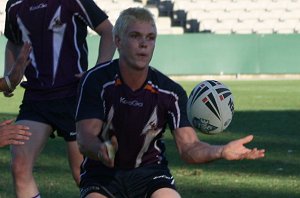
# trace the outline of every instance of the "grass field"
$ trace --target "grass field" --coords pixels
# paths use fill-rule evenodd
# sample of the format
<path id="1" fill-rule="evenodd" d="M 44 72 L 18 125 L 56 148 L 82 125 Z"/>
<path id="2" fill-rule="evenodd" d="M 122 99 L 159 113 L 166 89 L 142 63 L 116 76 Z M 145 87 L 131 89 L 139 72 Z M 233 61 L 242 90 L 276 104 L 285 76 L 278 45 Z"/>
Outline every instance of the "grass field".
<path id="1" fill-rule="evenodd" d="M 176 180 L 178 189 L 183 198 L 199 198 L 203 197 L 210 198 L 258 198 L 268 196 L 274 198 L 300 198 L 300 130 L 300 80 L 247 81 L 241 80 L 233 81 L 222 81 L 232 90 L 235 101 L 235 113 L 232 123 L 224 133 L 212 136 L 199 133 L 199 138 L 213 144 L 223 144 L 233 139 L 242 137 L 248 134 L 254 134 L 255 140 L 247 146 L 267 149 L 266 158 L 254 161 L 238 161 L 230 162 L 223 160 L 219 160 L 212 163 L 191 166 L 184 163 L 178 157 L 174 143 L 169 132 L 167 130 L 165 140 L 167 147 L 167 154 L 172 172 Z M 34 172 L 43 198 L 53 197 L 76 198 L 79 194 L 70 174 L 65 154 L 65 147 L 62 138 L 50 139 L 45 149 L 38 160 Z M 13 198 L 12 180 L 9 172 L 9 148 L 0 148 L 0 198 Z M 22 90 L 17 88 L 15 97 L 10 99 L 0 96 L 0 105 L 1 109 L 0 120 L 15 117 L 21 100 Z M 181 81 L 188 95 L 197 82 L 189 81 Z"/>

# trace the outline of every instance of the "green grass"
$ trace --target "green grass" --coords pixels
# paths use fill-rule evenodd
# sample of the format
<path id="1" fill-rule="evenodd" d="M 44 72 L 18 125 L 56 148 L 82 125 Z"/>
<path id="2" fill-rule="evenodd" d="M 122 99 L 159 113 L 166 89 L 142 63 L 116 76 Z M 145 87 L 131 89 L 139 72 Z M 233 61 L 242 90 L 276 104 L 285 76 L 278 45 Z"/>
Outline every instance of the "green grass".
<path id="1" fill-rule="evenodd" d="M 166 132 L 165 141 L 167 145 L 167 155 L 172 172 L 176 180 L 178 189 L 183 198 L 197 198 L 201 197 L 218 198 L 258 198 L 268 196 L 274 198 L 293 198 L 300 197 L 300 144 L 299 140 L 300 118 L 300 80 L 250 81 L 237 80 L 233 81 L 222 81 L 232 90 L 235 101 L 235 113 L 232 122 L 226 131 L 217 135 L 206 135 L 198 133 L 200 139 L 213 144 L 223 144 L 233 139 L 242 137 L 248 134 L 254 134 L 255 138 L 248 146 L 266 149 L 266 158 L 254 161 L 231 161 L 219 160 L 212 163 L 197 165 L 187 165 L 179 159 L 174 142 L 169 131 Z M 43 197 L 57 197 L 74 198 L 79 196 L 78 190 L 73 182 L 65 155 L 65 146 L 62 138 L 50 139 L 45 149 L 38 160 L 34 172 Z M 9 170 L 9 148 L 0 148 L 0 198 L 12 198 L 12 182 Z M 0 120 L 10 118 L 16 115 L 22 96 L 22 90 L 18 88 L 15 97 L 8 100 L 0 95 L 0 105 L 1 109 Z M 189 94 L 197 82 L 182 81 L 181 83 Z"/>

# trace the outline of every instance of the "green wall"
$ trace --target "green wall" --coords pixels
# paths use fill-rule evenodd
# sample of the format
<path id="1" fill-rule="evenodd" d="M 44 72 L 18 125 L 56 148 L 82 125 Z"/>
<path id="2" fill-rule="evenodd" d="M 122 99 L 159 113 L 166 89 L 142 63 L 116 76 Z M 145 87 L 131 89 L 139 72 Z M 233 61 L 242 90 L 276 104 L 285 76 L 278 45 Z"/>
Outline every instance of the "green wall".
<path id="1" fill-rule="evenodd" d="M 280 35 L 224 35 L 202 34 L 186 34 L 182 35 L 162 35 L 158 36 L 155 53 L 150 65 L 169 75 L 196 75 L 219 74 L 300 74 L 300 35 L 296 34 Z M 91 67 L 95 63 L 97 54 L 99 37 L 95 36 L 89 36 L 88 40 L 90 56 L 89 59 Z M 4 54 L 6 39 L 1 35 L 0 40 L 1 47 L 0 48 L 0 77 L 3 72 Z M 116 53 L 115 57 L 119 56 Z"/>
<path id="2" fill-rule="evenodd" d="M 160 36 L 157 43 L 155 55 L 151 63 L 162 71 L 171 74 L 187 75 L 190 74 L 234 74 L 277 74 L 300 73 L 300 35 L 223 35 L 201 34 L 191 34 L 180 36 Z"/>
<path id="3" fill-rule="evenodd" d="M 4 36 L 0 36 L 0 77 L 4 76 L 3 75 L 4 67 L 4 56 L 5 50 L 6 38 Z"/>

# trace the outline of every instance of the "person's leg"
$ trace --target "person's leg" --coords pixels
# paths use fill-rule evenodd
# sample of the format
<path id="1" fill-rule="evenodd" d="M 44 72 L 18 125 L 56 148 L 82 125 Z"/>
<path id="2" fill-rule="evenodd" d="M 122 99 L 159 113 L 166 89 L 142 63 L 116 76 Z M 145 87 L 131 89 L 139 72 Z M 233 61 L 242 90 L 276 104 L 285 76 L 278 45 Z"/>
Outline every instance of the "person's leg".
<path id="1" fill-rule="evenodd" d="M 67 142 L 67 149 L 69 164 L 71 169 L 72 175 L 77 185 L 78 186 L 79 186 L 80 178 L 80 166 L 83 160 L 83 157 L 79 151 L 79 150 L 78 146 L 77 141 L 69 141 L 71 142 Z"/>
<path id="2" fill-rule="evenodd" d="M 178 192 L 173 189 L 169 188 L 163 188 L 156 190 L 151 196 L 151 198 L 181 198 L 181 197 Z"/>
<path id="3" fill-rule="evenodd" d="M 172 175 L 169 169 L 166 165 L 161 165 L 155 164 L 148 167 L 140 168 L 139 172 L 143 174 L 144 176 L 145 177 L 141 177 L 140 181 L 144 180 L 148 180 L 148 182 L 144 191 L 146 193 L 145 197 L 150 198 L 181 198 L 180 194 L 178 193 L 176 189 L 174 177 Z"/>
<path id="4" fill-rule="evenodd" d="M 94 193 L 96 192 L 88 194 L 85 198 L 107 198 L 107 197 L 98 193 Z"/>
<path id="5" fill-rule="evenodd" d="M 12 157 L 11 164 L 13 180 L 16 194 L 16 197 L 21 198 L 30 198 L 35 196 L 39 193 L 36 182 L 34 180 L 32 172 L 34 164 L 38 156 L 44 147 L 51 132 L 52 132 L 52 128 L 48 125 L 43 123 L 32 121 L 25 120 L 21 120 L 16 123 L 28 126 L 30 128 L 29 130 L 32 134 L 29 140 L 23 145 L 19 145 L 11 146 L 11 153 Z"/>
<path id="6" fill-rule="evenodd" d="M 50 109 L 48 109 L 47 119 L 51 123 L 53 123 L 53 128 L 57 131 L 57 135 L 64 138 L 67 144 L 66 145 L 67 154 L 68 160 L 72 175 L 74 179 L 77 186 L 79 186 L 80 178 L 80 166 L 83 160 L 83 157 L 79 151 L 76 139 L 75 113 L 76 107 L 76 96 L 72 97 L 66 98 L 50 101 L 53 107 Z"/>
<path id="7" fill-rule="evenodd" d="M 104 187 L 99 184 L 94 183 L 95 181 L 93 180 L 93 184 L 89 185 L 89 180 L 90 179 L 84 178 L 88 180 L 84 180 L 86 185 L 85 187 L 81 186 L 80 189 L 80 198 L 108 198 L 123 197 L 127 197 L 125 196 L 116 196 L 111 193 L 106 187 Z M 107 185 L 109 183 L 108 181 Z"/>

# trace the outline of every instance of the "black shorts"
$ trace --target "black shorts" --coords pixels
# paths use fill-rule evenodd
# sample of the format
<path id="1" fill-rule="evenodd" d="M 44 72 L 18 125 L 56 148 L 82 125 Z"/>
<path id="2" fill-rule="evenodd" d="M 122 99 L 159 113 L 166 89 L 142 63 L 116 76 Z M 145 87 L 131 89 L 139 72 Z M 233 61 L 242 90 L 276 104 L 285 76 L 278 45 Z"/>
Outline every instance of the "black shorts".
<path id="1" fill-rule="evenodd" d="M 170 188 L 176 190 L 175 181 L 168 168 L 166 165 L 155 165 L 157 164 L 148 166 L 136 168 L 132 170 L 120 171 L 116 171 L 114 175 L 112 174 L 110 181 L 107 180 L 107 172 L 104 177 L 99 176 L 97 172 L 98 178 L 86 178 L 81 181 L 80 190 L 80 197 L 85 198 L 89 193 L 97 192 L 110 198 L 149 198 L 157 190 L 163 188 Z"/>
<path id="2" fill-rule="evenodd" d="M 35 121 L 47 124 L 51 126 L 53 130 L 51 137 L 55 137 L 54 132 L 55 130 L 58 136 L 63 137 L 65 141 L 75 141 L 76 139 L 75 113 L 76 103 L 76 97 L 69 97 L 67 98 L 59 99 L 43 101 L 23 101 L 20 107 L 19 115 L 17 116 L 17 120 L 28 120 Z"/>

